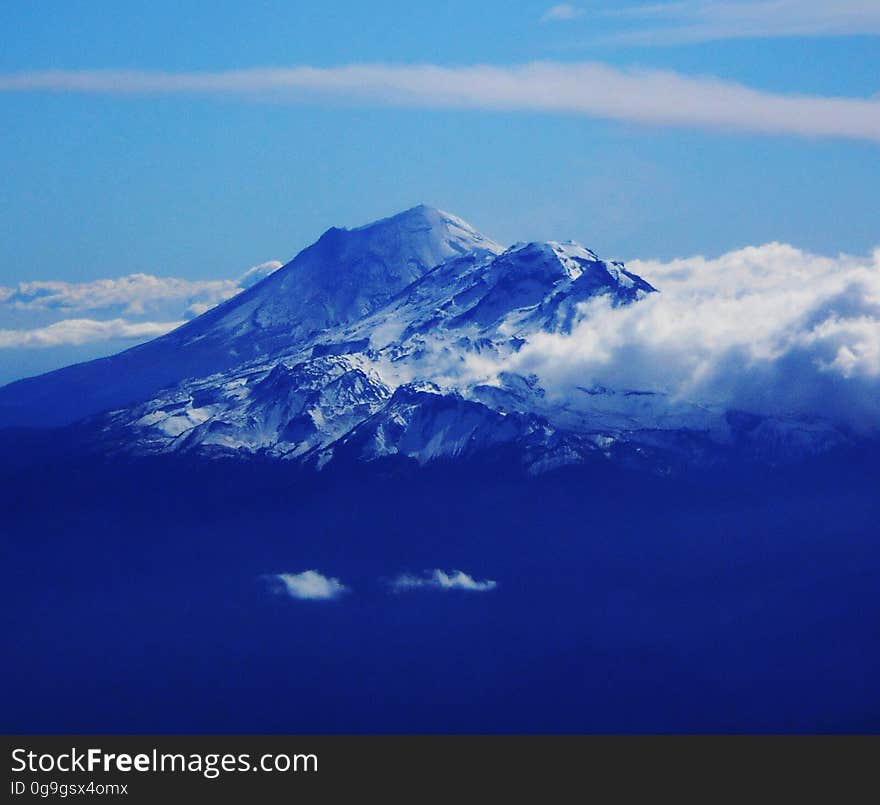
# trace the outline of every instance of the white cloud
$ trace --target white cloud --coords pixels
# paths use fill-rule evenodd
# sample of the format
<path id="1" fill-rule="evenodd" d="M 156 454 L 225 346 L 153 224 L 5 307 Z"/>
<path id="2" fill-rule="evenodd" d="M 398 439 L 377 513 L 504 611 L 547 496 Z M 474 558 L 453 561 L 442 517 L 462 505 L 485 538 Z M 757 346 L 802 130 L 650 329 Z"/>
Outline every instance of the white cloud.
<path id="1" fill-rule="evenodd" d="M 37 327 L 0 329 L 0 348 L 23 348 L 77 345 L 111 339 L 145 339 L 161 335 L 244 290 L 270 274 L 282 265 L 277 261 L 267 261 L 249 269 L 237 279 L 194 281 L 141 274 L 76 283 L 49 280 L 25 281 L 11 288 L 0 287 L 0 321 L 11 314 L 42 317 L 64 317 L 47 325 Z M 91 313 L 89 317 L 67 317 L 72 314 Z M 103 314 L 105 318 L 95 318 L 96 314 Z"/>
<path id="2" fill-rule="evenodd" d="M 541 21 L 569 21 L 583 16 L 585 12 L 582 8 L 566 3 L 555 5 L 547 9 L 541 17 Z"/>
<path id="3" fill-rule="evenodd" d="M 634 261 L 628 265 L 661 290 L 628 307 L 612 309 L 602 298 L 590 304 L 570 335 L 539 334 L 505 365 L 496 368 L 537 375 L 548 392 L 568 400 L 583 399 L 577 388 L 596 384 L 612 388 L 663 391 L 678 399 L 708 402 L 772 415 L 794 413 L 824 416 L 861 430 L 880 430 L 880 248 L 867 258 L 849 256 L 821 257 L 781 243 L 737 250 L 713 259 L 696 257 L 668 262 Z"/>
<path id="4" fill-rule="evenodd" d="M 328 577 L 315 570 L 308 570 L 295 574 L 284 573 L 271 576 L 273 580 L 280 583 L 280 590 L 291 597 L 302 600 L 329 600 L 337 598 L 349 592 L 349 588 L 342 583 L 338 578 Z"/>
<path id="5" fill-rule="evenodd" d="M 647 22 L 649 26 L 615 35 L 615 40 L 659 45 L 741 38 L 759 38 L 805 36 L 840 36 L 880 34 L 880 3 L 874 0 L 744 0 L 725 2 L 711 2 L 707 0 L 686 0 L 677 2 L 657 3 L 625 8 L 610 7 L 603 14 L 629 21 Z"/>
<path id="6" fill-rule="evenodd" d="M 235 280 L 192 281 L 174 278 L 163 278 L 145 274 L 134 274 L 122 277 L 103 279 L 80 283 L 46 280 L 25 281 L 7 290 L 3 303 L 17 310 L 64 311 L 92 311 L 116 308 L 129 315 L 143 315 L 148 309 L 169 303 L 183 303 L 198 299 L 211 306 L 238 293 L 242 289 Z"/>
<path id="7" fill-rule="evenodd" d="M 495 589 L 497 583 L 493 580 L 476 580 L 468 574 L 458 570 L 454 570 L 448 573 L 440 569 L 434 569 L 421 575 L 403 574 L 394 579 L 391 583 L 392 589 L 396 591 L 405 591 L 417 589 L 458 590 L 481 592 Z"/>
<path id="8" fill-rule="evenodd" d="M 0 91 L 43 90 L 108 93 L 199 93 L 260 95 L 271 99 L 302 100 L 368 101 L 380 105 L 566 113 L 659 126 L 680 126 L 755 133 L 856 138 L 880 142 L 880 102 L 877 98 L 837 97 L 769 92 L 718 79 L 658 70 L 620 69 L 599 63 L 540 62 L 516 66 L 475 65 L 470 67 L 355 65 L 328 68 L 304 67 L 189 73 L 102 70 L 92 71 L 43 71 L 0 74 Z"/>
<path id="9" fill-rule="evenodd" d="M 186 310 L 187 318 L 199 316 L 211 309 L 212 305 L 208 303 L 200 302 L 196 302 L 189 305 Z"/>
<path id="10" fill-rule="evenodd" d="M 17 310 L 62 311 L 93 311 L 116 308 L 128 315 L 142 315 L 148 311 L 168 304 L 203 305 L 210 307 L 233 296 L 267 276 L 282 265 L 277 261 L 270 261 L 250 268 L 237 279 L 194 281 L 176 278 L 159 277 L 143 273 L 79 283 L 48 280 L 25 281 L 12 288 L 0 288 L 0 304 L 8 305 Z"/>
<path id="11" fill-rule="evenodd" d="M 91 342 L 124 339 L 144 340 L 154 338 L 169 332 L 184 323 L 183 321 L 159 322 L 148 321 L 134 322 L 124 319 L 115 319 L 104 321 L 79 318 L 62 320 L 47 326 L 28 329 L 0 329 L 0 348 L 39 348 L 82 345 Z"/>
<path id="12" fill-rule="evenodd" d="M 246 289 L 251 287 L 274 272 L 282 266 L 281 261 L 273 260 L 256 265 L 247 270 L 237 281 L 238 286 L 242 289 Z"/>

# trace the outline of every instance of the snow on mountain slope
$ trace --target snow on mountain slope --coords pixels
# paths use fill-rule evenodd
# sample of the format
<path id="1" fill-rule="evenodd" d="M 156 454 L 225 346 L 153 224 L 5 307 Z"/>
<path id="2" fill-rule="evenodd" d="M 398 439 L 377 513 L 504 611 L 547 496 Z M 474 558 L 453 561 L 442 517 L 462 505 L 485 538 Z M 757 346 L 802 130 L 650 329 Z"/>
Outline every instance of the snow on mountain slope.
<path id="1" fill-rule="evenodd" d="M 533 243 L 516 245 L 498 255 L 473 253 L 444 262 L 396 295 L 387 305 L 349 327 L 326 333 L 319 349 L 350 351 L 368 344 L 375 360 L 384 366 L 384 373 L 399 382 L 422 377 L 435 381 L 448 375 L 455 388 L 461 384 L 461 363 L 468 355 L 479 354 L 501 358 L 517 350 L 536 332 L 568 332 L 584 303 L 600 295 L 611 299 L 613 305 L 629 304 L 656 290 L 645 281 L 625 270 L 621 264 L 607 263 L 577 244 Z"/>
<path id="2" fill-rule="evenodd" d="M 405 456 L 423 464 L 439 459 L 457 459 L 473 457 L 504 445 L 515 445 L 524 454 L 531 469 L 547 453 L 553 453 L 553 466 L 580 461 L 595 448 L 591 445 L 557 432 L 546 420 L 528 413 L 502 413 L 481 403 L 466 399 L 456 393 L 442 393 L 439 388 L 425 384 L 405 384 L 398 387 L 387 404 L 317 456 L 318 467 L 334 459 L 363 462 L 389 456 Z"/>
<path id="3" fill-rule="evenodd" d="M 269 356 L 316 336 L 323 330 L 348 324 L 386 303 L 390 298 L 439 263 L 451 257 L 466 254 L 481 255 L 499 253 L 502 248 L 454 216 L 422 205 L 354 230 L 333 228 L 277 271 L 240 294 L 163 337 L 115 355 L 12 383 L 0 389 L 0 426 L 60 426 L 111 408 L 138 402 L 189 377 L 202 377 L 234 367 L 248 360 Z"/>
<path id="4" fill-rule="evenodd" d="M 632 303 L 655 290 L 640 278 L 573 243 L 518 244 L 504 252 L 459 220 L 433 211 L 426 214 L 440 230 L 443 243 L 449 243 L 446 229 L 462 234 L 460 240 L 446 250 L 450 258 L 425 272 L 423 256 L 407 264 L 413 280 L 378 307 L 357 303 L 353 323 L 332 325 L 326 318 L 328 291 L 314 293 L 315 302 L 303 305 L 315 315 L 297 314 L 296 323 L 321 321 L 325 327 L 293 330 L 267 357 L 249 360 L 233 371 L 185 383 L 133 410 L 114 412 L 109 419 L 113 442 L 136 451 L 258 451 L 282 458 L 312 458 L 323 464 L 337 452 L 353 457 L 353 445 L 364 443 L 356 457 L 404 454 L 421 461 L 465 455 L 503 442 L 540 440 L 556 432 L 550 421 L 557 412 L 542 405 L 542 427 L 533 424 L 537 399 L 524 402 L 515 410 L 484 403 L 466 369 L 467 355 L 490 355 L 503 361 L 537 331 L 569 330 L 581 304 L 598 295 L 607 295 L 615 305 Z M 224 329 L 234 341 L 264 340 L 266 330 L 277 335 L 291 307 L 278 304 L 294 295 L 284 284 L 301 275 L 291 273 L 268 279 L 251 298 L 206 317 L 191 332 L 215 339 Z M 360 380 L 355 393 L 329 406 L 324 400 L 339 375 Z M 338 253 L 325 264 L 349 266 L 355 275 L 363 269 L 367 247 L 343 260 Z M 376 287 L 375 276 L 367 266 L 367 278 L 359 277 L 358 287 Z M 401 395 L 417 387 L 428 388 L 404 406 Z M 297 294 L 297 306 L 313 294 Z M 308 288 L 315 277 L 304 270 Z M 377 285 L 389 288 L 384 273 Z M 304 265 L 317 265 L 313 254 Z"/>
<path id="5" fill-rule="evenodd" d="M 147 403 L 111 414 L 105 427 L 123 450 L 138 452 L 176 452 L 227 453 L 231 451 L 265 452 L 278 457 L 298 457 L 339 437 L 379 409 L 391 396 L 392 392 L 369 367 L 366 361 L 351 357 L 325 356 L 294 365 L 279 362 L 188 382 Z"/>
<path id="6" fill-rule="evenodd" d="M 234 348 L 243 357 L 279 349 L 304 340 L 321 331 L 342 326 L 362 318 L 385 304 L 396 294 L 423 276 L 435 266 L 457 256 L 497 254 L 502 248 L 456 217 L 425 206 L 418 206 L 392 217 L 352 230 L 331 228 L 317 241 L 264 281 L 176 331 L 175 338 L 184 346 L 204 339 L 215 340 L 226 348 Z"/>

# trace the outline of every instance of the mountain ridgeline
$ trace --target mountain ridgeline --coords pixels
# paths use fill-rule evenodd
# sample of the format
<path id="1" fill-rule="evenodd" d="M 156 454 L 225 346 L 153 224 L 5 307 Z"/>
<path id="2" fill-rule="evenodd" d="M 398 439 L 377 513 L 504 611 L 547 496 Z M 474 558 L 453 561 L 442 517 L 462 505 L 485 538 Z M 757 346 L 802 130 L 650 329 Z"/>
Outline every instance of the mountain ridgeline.
<path id="1" fill-rule="evenodd" d="M 0 426 L 39 428 L 63 426 L 82 435 L 79 444 L 94 452 L 131 455 L 188 453 L 203 456 L 270 457 L 319 469 L 341 460 L 363 463 L 392 455 L 420 463 L 474 458 L 496 449 L 512 450 L 529 473 L 596 460 L 608 460 L 665 474 L 686 467 L 716 465 L 732 458 L 778 463 L 848 445 L 850 438 L 831 423 L 761 417 L 701 403 L 672 400 L 656 389 L 613 389 L 586 385 L 572 399 L 547 394 L 539 377 L 509 370 L 517 353 L 540 333 L 568 334 L 596 299 L 615 307 L 639 303 L 657 290 L 639 276 L 573 242 L 519 243 L 505 249 L 454 215 L 422 205 L 355 230 L 332 228 L 272 275 L 169 334 L 119 354 L 17 382 L 0 389 Z"/>

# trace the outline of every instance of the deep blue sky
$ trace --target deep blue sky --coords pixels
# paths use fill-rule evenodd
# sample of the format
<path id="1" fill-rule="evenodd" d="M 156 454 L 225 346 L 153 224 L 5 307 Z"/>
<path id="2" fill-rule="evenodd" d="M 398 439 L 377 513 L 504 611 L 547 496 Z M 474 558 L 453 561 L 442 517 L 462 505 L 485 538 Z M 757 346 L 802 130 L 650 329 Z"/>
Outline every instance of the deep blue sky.
<path id="1" fill-rule="evenodd" d="M 422 201 L 455 212 L 500 241 L 577 238 L 603 255 L 626 259 L 710 254 L 778 239 L 819 253 L 866 253 L 878 243 L 879 142 L 647 126 L 560 113 L 394 108 L 363 101 L 348 103 L 319 98 L 307 103 L 266 102 L 225 95 L 125 95 L 30 91 L 0 94 L 0 287 L 34 279 L 81 281 L 140 272 L 196 279 L 234 277 L 261 260 L 287 259 L 331 225 L 358 225 Z M 616 44 L 608 37 L 644 29 L 648 22 L 602 13 L 622 5 L 589 1 L 573 20 L 540 21 L 551 2 L 354 3 L 350 2 L 155 2 L 143 4 L 69 0 L 37 4 L 8 0 L 0 6 L 0 74 L 37 70 L 130 69 L 178 72 L 300 65 L 327 67 L 358 63 L 508 66 L 537 60 L 602 62 L 620 68 L 639 66 L 736 81 L 767 92 L 870 98 L 880 89 L 880 39 L 875 35 L 760 36 L 661 46 Z"/>

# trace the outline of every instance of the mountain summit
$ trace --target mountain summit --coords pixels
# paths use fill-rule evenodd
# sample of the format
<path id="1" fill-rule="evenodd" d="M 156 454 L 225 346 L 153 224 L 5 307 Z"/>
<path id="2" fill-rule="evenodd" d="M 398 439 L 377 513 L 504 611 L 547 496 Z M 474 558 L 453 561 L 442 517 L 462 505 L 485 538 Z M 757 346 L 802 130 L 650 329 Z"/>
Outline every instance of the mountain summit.
<path id="1" fill-rule="evenodd" d="M 54 426 L 67 424 L 114 407 L 134 403 L 184 379 L 226 370 L 247 360 L 286 349 L 329 328 L 346 325 L 373 311 L 436 265 L 454 256 L 498 254 L 503 249 L 459 218 L 422 204 L 395 215 L 355 229 L 332 228 L 276 272 L 224 303 L 166 335 L 113 356 L 71 366 L 38 377 L 21 380 L 0 388 L 0 426 Z"/>
<path id="2" fill-rule="evenodd" d="M 217 342 L 220 350 L 234 348 L 238 356 L 262 354 L 289 346 L 320 331 L 340 327 L 358 320 L 384 305 L 396 294 L 448 259 L 465 255 L 482 256 L 501 252 L 502 248 L 456 217 L 432 208 L 420 205 L 394 216 L 354 229 L 331 228 L 314 243 L 265 280 L 177 331 L 175 338 L 185 345 L 208 337 Z"/>

